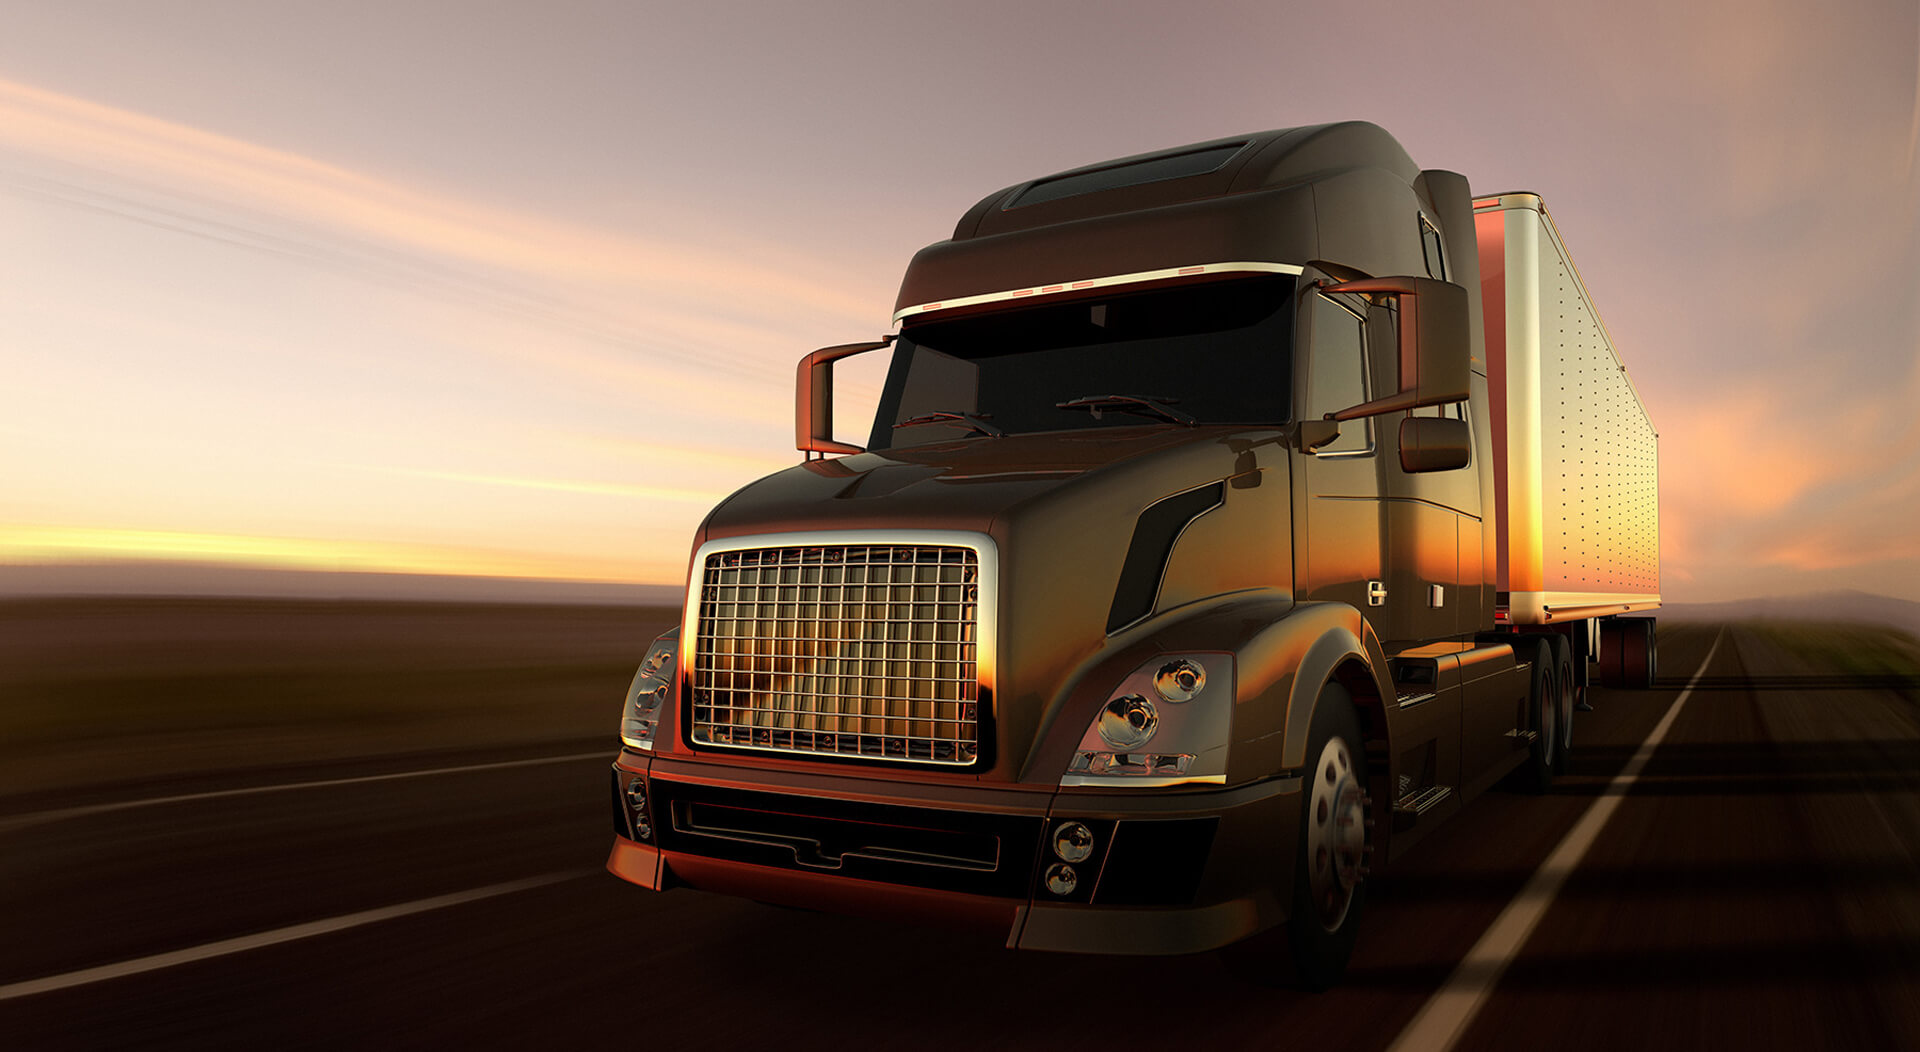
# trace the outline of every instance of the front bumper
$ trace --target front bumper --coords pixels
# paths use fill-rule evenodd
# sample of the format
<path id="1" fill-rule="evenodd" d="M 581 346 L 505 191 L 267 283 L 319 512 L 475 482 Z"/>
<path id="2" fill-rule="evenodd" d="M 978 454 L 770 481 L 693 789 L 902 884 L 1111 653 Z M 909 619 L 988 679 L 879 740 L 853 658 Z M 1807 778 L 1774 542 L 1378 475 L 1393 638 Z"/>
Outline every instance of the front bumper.
<path id="1" fill-rule="evenodd" d="M 1299 780 L 1281 779 L 1234 788 L 1122 792 L 894 782 L 860 777 L 854 772 L 818 775 L 651 758 L 625 751 L 613 770 L 616 838 L 607 869 L 631 882 L 659 890 L 682 886 L 805 908 L 952 924 L 1004 933 L 1007 947 L 1074 952 L 1156 954 L 1199 952 L 1224 945 L 1285 920 L 1299 813 Z M 1074 865 L 1075 885 L 1064 894 L 1047 887 L 1046 872 L 1060 862 L 1049 846 L 1051 830 L 1069 819 L 1083 822 L 1095 832 L 1092 856 Z M 634 779 L 644 779 L 651 837 L 638 837 L 627 788 Z"/>

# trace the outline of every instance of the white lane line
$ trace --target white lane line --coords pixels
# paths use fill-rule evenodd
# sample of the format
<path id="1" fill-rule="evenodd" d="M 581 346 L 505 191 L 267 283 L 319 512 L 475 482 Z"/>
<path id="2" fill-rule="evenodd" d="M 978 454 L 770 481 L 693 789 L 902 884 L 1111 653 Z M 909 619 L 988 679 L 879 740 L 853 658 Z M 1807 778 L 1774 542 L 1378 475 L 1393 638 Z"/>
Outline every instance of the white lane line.
<path id="1" fill-rule="evenodd" d="M 1706 659 L 1631 759 L 1556 846 L 1550 856 L 1476 943 L 1437 992 L 1433 994 L 1391 1046 L 1388 1052 L 1442 1052 L 1453 1047 L 1465 1032 L 1506 969 L 1663 740 L 1713 658 L 1724 635 L 1724 627 L 1717 634 Z"/>
<path id="2" fill-rule="evenodd" d="M 593 758 L 612 760 L 614 752 L 610 749 L 595 752 L 409 771 L 375 775 L 278 784 L 150 798 L 125 800 L 93 805 L 28 813 L 0 819 L 0 831 L 64 819 L 127 809 L 247 795 L 437 776 L 442 775 L 572 762 Z"/>
<path id="3" fill-rule="evenodd" d="M 0 1002 L 114 979 L 317 936 L 402 917 L 573 880 L 602 871 L 596 868 L 547 874 L 335 917 L 210 943 L 191 948 L 0 986 Z"/>

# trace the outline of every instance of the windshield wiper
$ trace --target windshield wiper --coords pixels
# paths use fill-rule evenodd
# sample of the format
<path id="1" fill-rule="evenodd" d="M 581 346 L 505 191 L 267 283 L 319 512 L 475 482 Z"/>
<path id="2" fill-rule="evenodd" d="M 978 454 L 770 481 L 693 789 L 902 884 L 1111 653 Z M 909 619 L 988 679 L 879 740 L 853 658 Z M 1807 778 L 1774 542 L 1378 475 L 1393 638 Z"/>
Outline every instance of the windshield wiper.
<path id="1" fill-rule="evenodd" d="M 1189 414 L 1170 408 L 1170 403 L 1177 403 L 1179 399 L 1119 394 L 1093 395 L 1055 404 L 1058 409 L 1083 409 L 1089 411 L 1095 420 L 1101 419 L 1106 411 L 1114 411 L 1156 416 L 1187 428 L 1197 426 L 1198 421 Z"/>
<path id="2" fill-rule="evenodd" d="M 986 421 L 985 416 L 962 412 L 937 411 L 901 421 L 891 426 L 896 429 L 932 424 L 943 424 L 965 426 L 982 435 L 989 437 L 1002 437 L 1006 434 L 1004 430 Z"/>

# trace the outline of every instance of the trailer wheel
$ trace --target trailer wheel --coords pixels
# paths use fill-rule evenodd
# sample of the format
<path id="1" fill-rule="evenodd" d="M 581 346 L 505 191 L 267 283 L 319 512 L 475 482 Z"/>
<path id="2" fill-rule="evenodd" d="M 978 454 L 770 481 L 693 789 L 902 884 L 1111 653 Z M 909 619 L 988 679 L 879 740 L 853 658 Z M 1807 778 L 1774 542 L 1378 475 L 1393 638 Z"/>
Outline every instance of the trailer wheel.
<path id="1" fill-rule="evenodd" d="M 1305 773 L 1301 796 L 1303 813 L 1295 860 L 1292 904 L 1286 930 L 1299 985 L 1312 990 L 1326 989 L 1341 978 L 1351 954 L 1364 900 L 1364 882 L 1372 848 L 1371 801 L 1367 793 L 1366 751 L 1358 715 L 1347 691 L 1335 682 L 1321 689 L 1312 719 L 1306 757 L 1311 766 Z"/>
<path id="2" fill-rule="evenodd" d="M 1650 689 L 1657 673 L 1656 619 L 1611 617 L 1602 621 L 1601 659 L 1600 664 L 1603 685 L 1628 689 Z"/>
<path id="3" fill-rule="evenodd" d="M 1657 675 L 1657 621 L 1653 618 L 1634 619 L 1641 625 L 1640 634 L 1641 639 L 1640 648 L 1644 656 L 1642 661 L 1636 665 L 1637 676 L 1635 686 L 1639 689 L 1652 689 Z"/>
<path id="4" fill-rule="evenodd" d="M 1530 659 L 1532 671 L 1527 702 L 1527 729 L 1536 734 L 1529 747 L 1529 756 L 1524 766 L 1526 787 L 1534 793 L 1543 793 L 1551 788 L 1560 735 L 1558 714 L 1562 706 L 1554 649 L 1546 638 L 1528 637 L 1515 649 Z M 1529 643 L 1532 648 L 1531 652 L 1524 649 Z"/>
<path id="5" fill-rule="evenodd" d="M 1556 633 L 1550 636 L 1558 698 L 1557 725 L 1558 730 L 1553 765 L 1554 774 L 1567 774 L 1572 744 L 1572 733 L 1577 692 L 1574 675 L 1572 642 L 1566 635 Z"/>

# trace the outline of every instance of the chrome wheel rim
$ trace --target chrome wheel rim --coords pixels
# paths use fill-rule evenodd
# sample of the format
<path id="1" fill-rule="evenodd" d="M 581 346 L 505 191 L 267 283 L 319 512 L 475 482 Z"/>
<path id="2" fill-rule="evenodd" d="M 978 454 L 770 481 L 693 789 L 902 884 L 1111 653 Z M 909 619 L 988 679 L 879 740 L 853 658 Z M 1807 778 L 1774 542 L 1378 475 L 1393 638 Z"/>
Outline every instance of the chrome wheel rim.
<path id="1" fill-rule="evenodd" d="M 1326 743 L 1315 766 L 1308 803 L 1306 844 L 1309 888 L 1319 924 L 1327 931 L 1338 930 L 1351 906 L 1354 890 L 1364 876 L 1367 800 L 1360 771 L 1355 766 L 1347 743 L 1337 736 Z"/>

